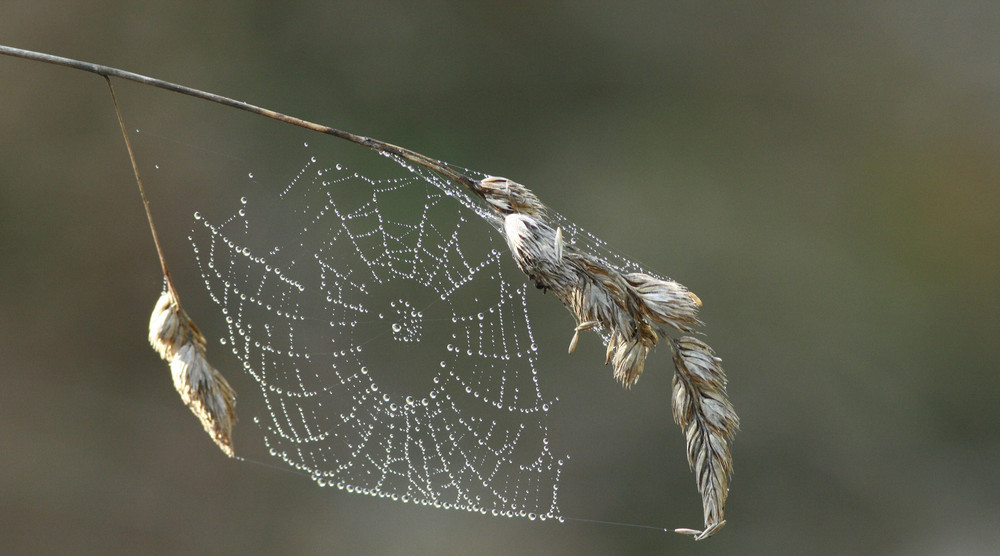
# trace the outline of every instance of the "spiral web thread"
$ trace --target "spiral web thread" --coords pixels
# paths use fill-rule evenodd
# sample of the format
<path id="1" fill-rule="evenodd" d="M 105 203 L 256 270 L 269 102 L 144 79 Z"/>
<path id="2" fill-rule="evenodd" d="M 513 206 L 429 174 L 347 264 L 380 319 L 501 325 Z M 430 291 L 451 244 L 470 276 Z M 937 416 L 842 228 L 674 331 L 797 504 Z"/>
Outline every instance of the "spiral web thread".
<path id="1" fill-rule="evenodd" d="M 554 454 L 549 445 L 548 412 L 556 400 L 543 397 L 536 368 L 538 357 L 527 309 L 525 279 L 511 272 L 506 247 L 493 231 L 498 220 L 457 186 L 397 160 L 406 170 L 403 177 L 372 179 L 337 166 L 326 167 L 313 157 L 273 202 L 261 203 L 244 197 L 232 216 L 217 224 L 197 213 L 190 240 L 208 293 L 224 315 L 229 334 L 223 340 L 258 386 L 267 413 L 255 418 L 270 453 L 313 478 L 319 485 L 438 508 L 464 510 L 488 515 L 562 520 L 557 501 L 561 468 L 568 455 Z"/>

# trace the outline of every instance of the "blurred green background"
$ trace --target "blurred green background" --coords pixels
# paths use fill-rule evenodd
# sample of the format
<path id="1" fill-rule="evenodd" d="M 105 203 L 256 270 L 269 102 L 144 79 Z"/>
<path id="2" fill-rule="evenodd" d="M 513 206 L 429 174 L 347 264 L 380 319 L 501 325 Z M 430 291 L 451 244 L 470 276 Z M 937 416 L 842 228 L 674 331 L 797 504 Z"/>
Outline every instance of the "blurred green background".
<path id="1" fill-rule="evenodd" d="M 15 59 L 0 58 L 0 551 L 5 553 L 684 554 L 996 554 L 1000 549 L 1000 218 L 1000 6 L 989 2 L 755 3 L 312 2 L 266 3 L 15 2 L 0 6 L 0 43 L 106 64 L 212 91 L 405 146 L 450 162 L 524 182 L 556 209 L 648 266 L 683 282 L 702 298 L 709 342 L 725 360 L 731 397 L 742 417 L 726 529 L 705 543 L 644 528 L 578 523 L 559 525 L 437 511 L 324 489 L 299 476 L 226 458 L 211 444 L 173 390 L 167 369 L 145 342 L 147 321 L 162 281 L 105 85 L 97 76 Z M 669 410 L 669 359 L 661 349 L 630 393 L 615 386 L 592 337 L 588 348 L 540 369 L 560 398 L 559 429 L 577 467 L 560 493 L 567 516 L 667 527 L 700 526 L 700 505 Z M 117 86 L 129 124 L 159 134 L 137 145 L 143 163 L 170 166 L 173 183 L 150 191 L 173 261 L 189 256 L 190 204 L 232 203 L 240 193 L 225 177 L 274 164 L 276 176 L 302 166 L 302 140 L 353 164 L 363 149 L 173 95 L 123 83 Z M 217 309 L 206 302 L 193 269 L 175 264 L 192 316 L 211 332 Z M 551 306 L 555 353 L 563 353 L 572 325 L 552 299 L 537 297 Z M 245 415 L 236 437 L 238 450 L 260 441 Z M 195 153 L 190 163 L 172 157 L 176 146 Z M 248 384 L 229 370 L 237 389 Z"/>

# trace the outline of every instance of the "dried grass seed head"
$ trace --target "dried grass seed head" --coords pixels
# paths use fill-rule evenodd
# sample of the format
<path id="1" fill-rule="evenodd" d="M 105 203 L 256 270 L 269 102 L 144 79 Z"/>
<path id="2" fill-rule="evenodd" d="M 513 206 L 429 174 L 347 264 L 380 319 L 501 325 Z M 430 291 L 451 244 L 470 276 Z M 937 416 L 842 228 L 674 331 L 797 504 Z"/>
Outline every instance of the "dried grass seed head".
<path id="1" fill-rule="evenodd" d="M 164 291 L 158 300 L 151 315 L 149 325 L 149 341 L 156 352 L 165 360 L 171 360 L 180 346 L 184 343 L 186 334 L 182 317 L 177 310 L 177 306 L 169 292 Z"/>
<path id="2" fill-rule="evenodd" d="M 169 362 L 184 343 L 193 342 L 205 351 L 206 346 L 206 340 L 198 328 L 185 312 L 176 297 L 169 289 L 162 293 L 155 306 L 150 318 L 149 329 L 149 340 L 155 351 L 160 354 L 163 359 Z"/>
<path id="3" fill-rule="evenodd" d="M 524 186 L 507 178 L 496 176 L 490 176 L 478 182 L 476 190 L 490 205 L 502 215 L 517 213 L 524 214 L 538 218 L 542 217 L 545 211 L 545 207 L 533 192 Z"/>
<path id="4" fill-rule="evenodd" d="M 672 341 L 675 365 L 672 402 L 674 420 L 685 432 L 688 463 L 695 475 L 698 488 L 702 496 L 705 528 L 696 538 L 701 539 L 711 535 L 725 523 L 724 511 L 729 489 L 729 479 L 733 470 L 730 444 L 739 428 L 739 419 L 726 394 L 726 381 L 721 362 L 708 345 L 696 338 L 684 337 Z"/>
<path id="5" fill-rule="evenodd" d="M 698 308 L 702 305 L 700 299 L 678 282 L 659 279 L 644 273 L 630 273 L 623 276 L 632 288 L 633 287 L 642 303 L 641 310 L 655 322 L 669 325 L 682 332 L 690 331 L 690 327 L 700 324 L 697 317 Z"/>
<path id="6" fill-rule="evenodd" d="M 184 402 L 198 418 L 205 429 L 223 452 L 234 457 L 231 434 L 236 419 L 235 406 L 235 393 L 223 376 L 205 359 L 206 343 L 204 336 L 182 308 L 173 292 L 169 289 L 161 294 L 151 315 L 149 329 L 149 340 L 154 349 L 170 366 L 175 387 Z"/>
<path id="7" fill-rule="evenodd" d="M 199 419 L 205 430 L 225 453 L 231 457 L 235 456 L 232 444 L 232 429 L 236 419 L 235 406 L 235 393 L 223 376 L 207 362 L 202 352 L 195 344 L 186 343 L 179 349 L 175 358 L 170 362 L 170 366 L 175 387 L 184 402 Z"/>
<path id="8" fill-rule="evenodd" d="M 662 337 L 666 337 L 674 354 L 675 372 L 673 381 L 672 410 L 674 418 L 685 434 L 687 458 L 703 500 L 704 530 L 677 529 L 682 533 L 695 535 L 698 540 L 709 537 L 725 525 L 724 512 L 732 466 L 730 444 L 739 426 L 739 420 L 726 395 L 726 379 L 721 363 L 709 346 L 696 338 L 686 337 L 675 340 L 665 335 L 667 326 L 684 333 L 701 324 L 696 315 L 702 301 L 680 283 L 639 272 L 625 273 L 597 256 L 581 251 L 576 246 L 563 244 L 561 228 L 554 228 L 546 222 L 544 207 L 527 188 L 504 178 L 493 177 L 479 182 L 480 194 L 504 219 L 504 235 L 517 265 L 540 289 L 553 292 L 573 315 L 577 323 L 568 350 L 574 351 L 580 331 L 599 328 L 608 334 L 606 362 L 612 364 L 615 378 L 629 388 L 641 377 L 647 356 Z"/>
<path id="9" fill-rule="evenodd" d="M 681 331 L 687 331 L 698 322 L 696 315 L 700 300 L 677 282 L 659 279 L 644 273 L 623 274 L 604 260 L 563 243 L 561 228 L 554 228 L 546 222 L 544 206 L 528 188 L 505 178 L 491 177 L 479 182 L 480 192 L 489 204 L 503 216 L 505 238 L 517 265 L 540 289 L 553 292 L 575 317 L 576 325 L 570 344 L 571 351 L 576 347 L 579 331 L 587 329 L 601 329 L 609 333 L 608 360 L 614 364 L 614 376 L 626 386 L 631 386 L 641 375 L 646 357 L 657 342 L 661 325 L 669 325 Z"/>

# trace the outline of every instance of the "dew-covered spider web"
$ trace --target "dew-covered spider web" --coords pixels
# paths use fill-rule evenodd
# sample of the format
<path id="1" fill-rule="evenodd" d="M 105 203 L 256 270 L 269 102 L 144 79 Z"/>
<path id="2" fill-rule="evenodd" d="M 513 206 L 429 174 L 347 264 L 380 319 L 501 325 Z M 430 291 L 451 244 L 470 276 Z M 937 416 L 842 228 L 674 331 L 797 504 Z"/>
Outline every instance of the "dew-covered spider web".
<path id="1" fill-rule="evenodd" d="M 549 417 L 557 399 L 547 397 L 539 383 L 539 355 L 527 307 L 528 280 L 516 270 L 499 232 L 502 222 L 458 185 L 389 156 L 404 169 L 394 177 L 374 179 L 336 164 L 326 164 L 313 157 L 286 183 L 269 185 L 257 198 L 249 194 L 233 204 L 231 216 L 214 222 L 196 212 L 191 244 L 210 297 L 222 310 L 228 331 L 223 341 L 258 386 L 266 411 L 253 419 L 262 431 L 268 451 L 323 486 L 444 509 L 459 509 L 488 515 L 563 520 L 558 503 L 560 474 L 568 456 L 550 446 Z M 580 241 L 620 268 L 638 268 L 608 250 L 604 244 L 557 214 L 550 215 L 571 245 Z M 462 170 L 476 179 L 485 175 Z"/>

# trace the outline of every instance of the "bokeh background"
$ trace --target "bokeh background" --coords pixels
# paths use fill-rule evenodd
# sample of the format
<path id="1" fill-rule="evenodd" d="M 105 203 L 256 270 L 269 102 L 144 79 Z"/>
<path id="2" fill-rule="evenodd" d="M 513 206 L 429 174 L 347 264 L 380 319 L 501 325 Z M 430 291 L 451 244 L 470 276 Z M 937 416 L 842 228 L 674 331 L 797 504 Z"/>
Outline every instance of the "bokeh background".
<path id="1" fill-rule="evenodd" d="M 996 554 L 1000 549 L 1000 54 L 1000 6 L 987 2 L 752 3 L 467 2 L 12 2 L 0 6 L 0 42 L 128 69 L 237 98 L 413 148 L 429 155 L 526 183 L 556 209 L 650 267 L 684 282 L 703 299 L 707 338 L 723 358 L 743 427 L 734 447 L 736 467 L 724 532 L 703 543 L 652 529 L 580 522 L 558 525 L 431 510 L 317 487 L 308 479 L 270 467 L 228 460 L 210 443 L 171 387 L 169 372 L 145 342 L 148 317 L 162 281 L 105 84 L 93 74 L 0 57 L 0 551 L 5 553 L 682 554 Z M 571 323 L 560 307 L 550 306 L 536 326 L 558 337 L 542 379 L 560 398 L 557 439 L 574 457 L 560 496 L 567 516 L 661 527 L 699 526 L 700 505 L 668 407 L 670 360 L 660 349 L 632 392 L 616 387 L 593 339 L 572 357 L 562 356 Z M 376 167 L 387 162 L 354 146 L 188 99 L 123 83 L 117 86 L 129 124 L 155 132 L 136 146 L 145 165 L 161 163 L 172 172 L 150 194 L 191 314 L 210 334 L 221 329 L 193 269 L 186 266 L 191 207 L 233 202 L 240 190 L 231 177 L 254 167 L 280 174 L 301 167 L 303 139 L 332 159 Z M 236 446 L 253 456 L 260 438 L 244 415 Z M 228 371 L 236 387 L 249 395 L 247 379 Z"/>

